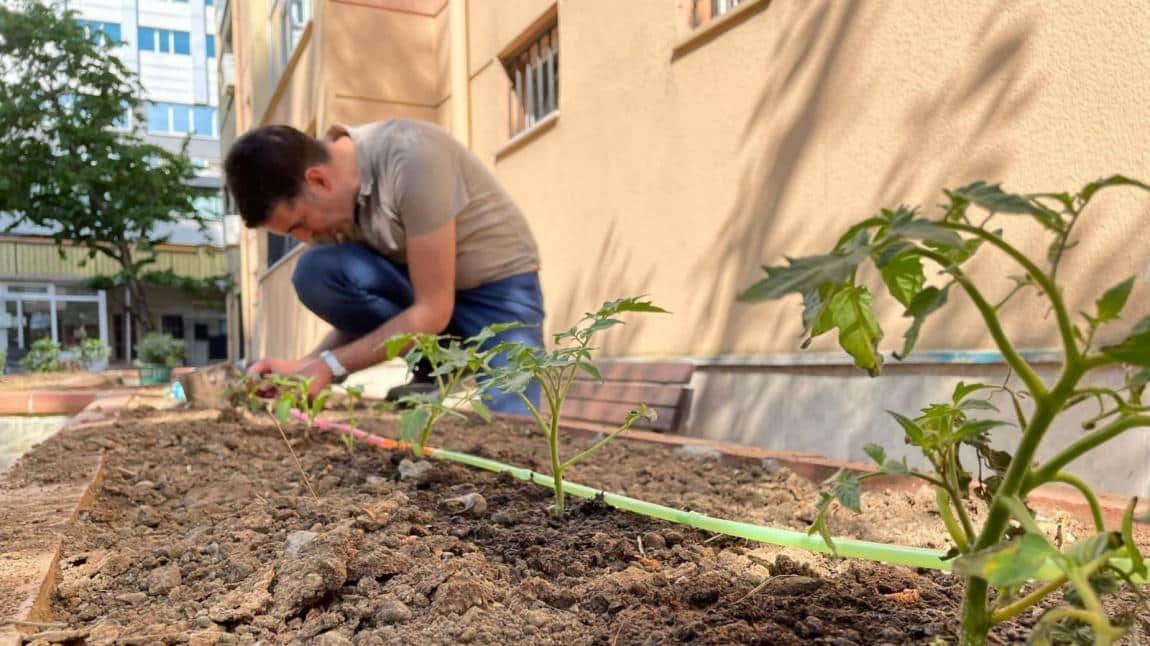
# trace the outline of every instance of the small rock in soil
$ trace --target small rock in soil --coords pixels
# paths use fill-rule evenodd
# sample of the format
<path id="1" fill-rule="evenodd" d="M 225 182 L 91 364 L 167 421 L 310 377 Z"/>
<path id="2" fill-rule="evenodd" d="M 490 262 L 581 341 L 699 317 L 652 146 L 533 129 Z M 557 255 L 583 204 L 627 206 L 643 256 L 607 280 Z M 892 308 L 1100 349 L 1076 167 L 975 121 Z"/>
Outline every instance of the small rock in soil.
<path id="1" fill-rule="evenodd" d="M 89 630 L 51 630 L 25 636 L 24 639 L 32 644 L 39 643 L 49 644 L 58 643 L 78 642 L 87 638 L 89 634 Z"/>
<path id="2" fill-rule="evenodd" d="M 180 568 L 175 563 L 157 568 L 152 571 L 148 578 L 148 593 L 154 595 L 167 594 L 180 584 L 182 579 Z"/>
<path id="3" fill-rule="evenodd" d="M 666 541 L 663 535 L 653 531 L 642 534 L 641 539 L 645 549 L 662 549 L 666 547 Z"/>
<path id="4" fill-rule="evenodd" d="M 530 625 L 539 628 L 546 626 L 550 621 L 550 615 L 545 609 L 528 610 L 524 615 L 525 621 Z"/>
<path id="5" fill-rule="evenodd" d="M 316 539 L 318 534 L 314 532 L 305 530 L 300 530 L 289 533 L 285 542 L 284 550 L 286 554 L 294 556 L 298 555 L 302 549 Z"/>
<path id="6" fill-rule="evenodd" d="M 445 499 L 441 501 L 441 507 L 450 514 L 465 514 L 474 517 L 481 517 L 486 513 L 487 507 L 487 503 L 485 498 L 481 494 L 472 492 L 461 496 Z"/>
<path id="7" fill-rule="evenodd" d="M 398 469 L 401 480 L 411 480 L 417 483 L 421 483 L 428 482 L 431 478 L 431 474 L 434 469 L 434 465 L 427 461 L 423 460 L 416 462 L 407 459 L 403 459 L 399 464 Z"/>
<path id="8" fill-rule="evenodd" d="M 769 579 L 768 587 L 772 595 L 789 596 L 798 596 L 810 594 L 819 589 L 824 583 L 822 579 L 811 577 L 795 575 L 781 575 Z"/>
<path id="9" fill-rule="evenodd" d="M 140 592 L 134 593 L 127 593 L 116 595 L 114 600 L 131 605 L 137 605 L 145 602 L 147 597 L 146 593 Z"/>
<path id="10" fill-rule="evenodd" d="M 404 623 L 410 620 L 412 616 L 412 612 L 404 603 L 393 597 L 388 597 L 381 602 L 378 609 L 377 618 L 381 623 L 388 624 Z"/>
<path id="11" fill-rule="evenodd" d="M 676 450 L 676 453 L 689 458 L 709 460 L 714 460 L 718 461 L 722 459 L 722 454 L 717 448 L 707 445 L 684 445 Z"/>
<path id="12" fill-rule="evenodd" d="M 336 631 L 330 631 L 318 635 L 311 643 L 321 646 L 352 646 L 353 642 L 346 636 Z"/>
<path id="13" fill-rule="evenodd" d="M 347 580 L 347 563 L 355 553 L 354 539 L 349 529 L 342 527 L 326 533 L 307 544 L 297 557 L 280 563 L 277 567 L 272 593 L 276 615 L 285 618 L 296 614 L 320 600 L 328 594 L 341 588 Z"/>
<path id="14" fill-rule="evenodd" d="M 667 545 L 675 545 L 683 542 L 684 536 L 682 532 L 672 529 L 667 529 L 662 532 L 662 535 Z"/>
<path id="15" fill-rule="evenodd" d="M 773 475 L 779 472 L 781 468 L 781 464 L 775 458 L 763 458 L 760 463 L 760 467 L 765 474 L 769 475 Z"/>
<path id="16" fill-rule="evenodd" d="M 136 521 L 140 524 L 149 527 L 156 527 L 162 522 L 163 518 L 155 509 L 147 505 L 142 505 L 138 507 Z"/>
<path id="17" fill-rule="evenodd" d="M 457 573 L 440 585 L 436 590 L 432 604 L 435 609 L 442 613 L 462 614 L 470 609 L 492 603 L 494 595 L 494 586 L 490 581 L 465 573 Z"/>

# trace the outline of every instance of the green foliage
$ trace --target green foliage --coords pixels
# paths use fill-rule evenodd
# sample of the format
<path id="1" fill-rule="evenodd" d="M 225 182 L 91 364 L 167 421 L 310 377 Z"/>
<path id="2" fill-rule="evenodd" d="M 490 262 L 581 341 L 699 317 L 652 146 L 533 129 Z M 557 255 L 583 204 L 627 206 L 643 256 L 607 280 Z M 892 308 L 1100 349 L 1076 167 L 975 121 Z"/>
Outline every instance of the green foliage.
<path id="1" fill-rule="evenodd" d="M 27 354 L 21 361 L 22 367 L 28 371 L 41 373 L 55 371 L 61 368 L 60 358 L 61 348 L 59 344 L 49 338 L 41 338 L 32 343 Z"/>
<path id="2" fill-rule="evenodd" d="M 157 332 L 153 332 L 144 336 L 139 342 L 136 348 L 137 360 L 137 365 L 158 365 L 172 367 L 176 367 L 184 360 L 186 348 L 183 341 L 174 339 L 171 335 Z"/>
<path id="3" fill-rule="evenodd" d="M 7 351 L 0 348 L 0 375 L 5 375 L 7 371 Z"/>
<path id="4" fill-rule="evenodd" d="M 109 358 L 112 349 L 98 339 L 84 339 L 80 344 L 69 349 L 75 355 L 82 366 L 89 368 Z"/>
<path id="5" fill-rule="evenodd" d="M 488 325 L 473 337 L 463 340 L 448 335 L 402 334 L 391 337 L 382 345 L 387 361 L 402 356 L 411 371 L 422 362 L 429 363 L 436 387 L 435 392 L 408 394 L 397 403 L 404 410 L 401 414 L 401 441 L 410 447 L 414 456 L 423 457 L 427 441 L 433 428 L 446 416 L 467 419 L 462 410 L 469 408 L 486 421 L 490 421 L 491 415 L 484 401 L 491 380 L 474 380 L 472 377 L 489 372 L 491 362 L 499 353 L 502 347 L 497 344 L 485 349 L 483 345 L 502 332 L 524 326 L 518 323 Z M 469 380 L 474 382 L 467 388 L 462 388 Z"/>
<path id="6" fill-rule="evenodd" d="M 955 543 L 956 568 L 966 579 L 962 643 L 984 644 L 990 628 L 1033 607 L 1062 587 L 1069 605 L 1046 613 L 1034 635 L 1038 643 L 1083 630 L 1103 644 L 1121 634 L 1122 627 L 1107 616 L 1100 600 L 1127 577 L 1114 560 L 1126 558 L 1135 572 L 1145 572 L 1145 564 L 1132 537 L 1133 505 L 1128 509 L 1122 531 L 1105 529 L 1098 499 L 1088 485 L 1063 469 L 1070 463 L 1130 429 L 1150 426 L 1150 409 L 1141 400 L 1150 377 L 1150 317 L 1144 313 L 1119 342 L 1097 348 L 1093 340 L 1102 327 L 1122 320 L 1135 282 L 1131 277 L 1104 291 L 1078 326 L 1072 320 L 1057 281 L 1059 266 L 1076 241 L 1071 236 L 1090 201 L 1103 188 L 1121 186 L 1150 190 L 1145 183 L 1117 175 L 1087 184 L 1076 193 L 1014 194 L 982 181 L 948 192 L 939 217 L 930 220 L 911 208 L 885 209 L 847 230 L 829 254 L 787 259 L 785 265 L 764 268 L 766 276 L 739 296 L 743 302 L 759 302 L 799 293 L 803 303 L 804 348 L 812 338 L 837 329 L 839 345 L 873 376 L 881 372 L 882 360 L 877 347 L 884 338 L 867 284 L 877 284 L 863 273 L 870 265 L 909 321 L 897 359 L 912 352 L 925 321 L 947 304 L 950 289 L 958 287 L 976 307 L 1000 353 L 1024 387 L 958 383 L 949 401 L 924 407 L 916 417 L 890 412 L 908 444 L 922 454 L 931 468 L 928 472 L 911 471 L 904 460 L 891 459 L 884 448 L 869 444 L 864 450 L 877 466 L 876 472 L 858 477 L 844 472 L 827 481 L 811 531 L 828 540 L 827 512 L 834 503 L 858 512 L 860 481 L 882 474 L 920 478 L 935 489 L 940 515 Z M 1049 302 L 1065 357 L 1057 382 L 1046 384 L 1006 337 L 998 315 L 1019 291 L 1032 289 Z M 1030 490 L 1055 480 L 1073 486 L 1085 499 L 1095 518 L 1096 534 L 1060 550 L 1039 528 L 1025 502 Z M 1022 270 L 1005 298 L 993 305 L 962 267 L 987 245 L 1004 254 Z M 1100 412 L 1083 424 L 1088 433 L 1039 465 L 1035 452 L 1053 422 L 1069 408 L 1095 400 Z M 1004 239 L 992 225 L 998 217 L 1027 218 L 1051 238 L 1043 258 L 1036 262 Z M 1123 389 L 1079 385 L 1087 374 L 1110 365 L 1127 373 Z M 1013 450 L 992 446 L 990 430 L 1007 425 L 1018 428 Z M 990 510 L 981 527 L 976 526 L 965 502 L 974 494 L 986 501 Z M 997 418 L 996 395 L 1007 397 L 1012 424 Z M 928 279 L 924 260 L 941 270 L 942 279 Z M 990 587 L 997 589 L 995 606 L 990 606 Z M 976 465 L 964 465 L 963 456 L 973 456 Z M 1034 581 L 1041 584 L 1022 594 Z"/>
<path id="7" fill-rule="evenodd" d="M 569 329 L 554 335 L 555 349 L 549 352 L 519 344 L 505 344 L 496 349 L 506 353 L 508 363 L 491 371 L 492 385 L 505 392 L 517 393 L 530 410 L 549 447 L 555 496 L 554 514 L 561 518 L 565 513 L 565 499 L 563 491 L 563 473 L 569 468 L 589 457 L 641 419 L 655 420 L 655 413 L 644 404 L 628 413 L 619 427 L 580 453 L 564 461 L 559 454 L 559 431 L 562 407 L 577 375 L 582 373 L 601 381 L 601 376 L 592 361 L 594 348 L 590 344 L 597 334 L 623 323 L 617 316 L 624 313 L 668 313 L 663 309 L 636 296 L 603 303 L 598 311 L 587 314 Z M 546 406 L 541 410 L 536 408 L 524 393 L 533 381 L 539 381 Z"/>
<path id="8" fill-rule="evenodd" d="M 115 280 L 132 288 L 134 307 L 145 327 L 152 325 L 140 279 L 156 261 L 156 246 L 166 241 L 160 226 L 180 221 L 204 227 L 204 218 L 195 212 L 193 201 L 198 192 L 188 183 L 196 176 L 185 149 L 175 153 L 146 141 L 141 126 L 145 107 L 138 78 L 115 54 L 115 44 L 103 37 L 89 38 L 74 12 L 60 12 L 37 0 L 22 0 L 16 9 L 0 6 L 0 78 L 4 78 L 4 91 L 0 93 L 0 131 L 5 133 L 0 152 L 0 212 L 6 215 L 7 230 L 28 224 L 45 230 L 53 237 L 63 257 L 65 247 L 80 246 L 88 252 L 81 265 L 100 255 L 111 259 L 120 270 Z M 125 127 L 127 114 L 135 114 L 131 128 Z"/>

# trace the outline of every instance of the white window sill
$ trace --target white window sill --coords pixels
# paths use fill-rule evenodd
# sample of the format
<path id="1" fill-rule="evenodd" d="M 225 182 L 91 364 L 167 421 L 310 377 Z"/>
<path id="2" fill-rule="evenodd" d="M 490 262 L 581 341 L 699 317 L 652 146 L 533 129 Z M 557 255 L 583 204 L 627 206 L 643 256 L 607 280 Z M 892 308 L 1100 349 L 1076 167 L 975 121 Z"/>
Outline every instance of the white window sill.
<path id="1" fill-rule="evenodd" d="M 559 120 L 560 112 L 556 110 L 523 131 L 517 134 L 495 152 L 495 160 L 499 161 L 539 137 L 556 126 Z"/>
<path id="2" fill-rule="evenodd" d="M 771 0 L 748 0 L 732 10 L 720 16 L 709 20 L 692 31 L 681 39 L 673 46 L 671 60 L 675 61 L 723 34 L 765 8 L 770 4 Z"/>

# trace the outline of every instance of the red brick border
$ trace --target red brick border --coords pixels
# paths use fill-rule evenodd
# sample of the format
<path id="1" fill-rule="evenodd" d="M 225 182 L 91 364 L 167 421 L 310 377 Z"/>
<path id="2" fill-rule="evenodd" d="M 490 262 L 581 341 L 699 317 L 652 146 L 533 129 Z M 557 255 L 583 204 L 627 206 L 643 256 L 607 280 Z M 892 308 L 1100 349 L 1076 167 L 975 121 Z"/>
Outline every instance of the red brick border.
<path id="1" fill-rule="evenodd" d="M 10 391 L 0 392 L 0 415 L 73 415 L 83 410 L 99 397 L 98 391 L 50 390 L 30 390 L 28 391 Z"/>

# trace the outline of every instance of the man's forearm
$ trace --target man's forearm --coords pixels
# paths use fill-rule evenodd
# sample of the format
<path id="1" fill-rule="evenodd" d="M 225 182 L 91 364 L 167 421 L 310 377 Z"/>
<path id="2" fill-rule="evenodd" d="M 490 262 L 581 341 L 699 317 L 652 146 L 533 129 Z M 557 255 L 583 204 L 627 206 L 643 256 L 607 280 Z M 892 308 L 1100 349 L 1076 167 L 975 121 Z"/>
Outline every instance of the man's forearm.
<path id="1" fill-rule="evenodd" d="M 400 314 L 389 320 L 372 332 L 332 351 L 336 357 L 349 372 L 353 372 L 364 369 L 379 363 L 385 359 L 385 354 L 381 347 L 386 340 L 398 334 L 413 333 L 440 334 L 448 323 L 442 316 L 437 316 L 430 309 L 417 303 L 404 310 Z"/>
<path id="2" fill-rule="evenodd" d="M 318 358 L 321 352 L 328 350 L 333 350 L 344 346 L 352 342 L 354 338 L 337 329 L 333 328 L 328 332 L 315 349 L 314 349 L 302 358 L 307 359 Z"/>

